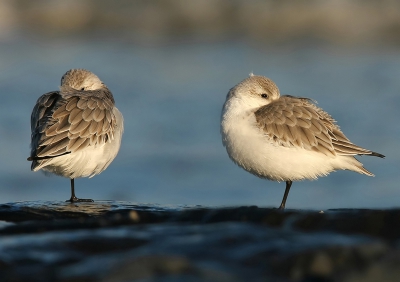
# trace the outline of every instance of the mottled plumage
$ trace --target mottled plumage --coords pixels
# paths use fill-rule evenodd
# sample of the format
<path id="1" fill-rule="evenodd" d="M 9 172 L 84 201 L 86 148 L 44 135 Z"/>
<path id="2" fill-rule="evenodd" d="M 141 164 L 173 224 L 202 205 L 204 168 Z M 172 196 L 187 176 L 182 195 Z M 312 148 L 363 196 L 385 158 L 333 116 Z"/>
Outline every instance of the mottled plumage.
<path id="1" fill-rule="evenodd" d="M 31 156 L 27 159 L 32 161 L 31 169 L 35 171 L 42 169 L 71 179 L 72 191 L 71 201 L 78 200 L 74 194 L 73 179 L 79 177 L 91 177 L 105 170 L 118 153 L 123 131 L 123 120 L 122 115 L 115 106 L 115 102 L 112 93 L 97 76 L 87 70 L 79 69 L 74 69 L 69 71 L 62 77 L 60 91 L 55 91 L 44 94 L 38 100 L 32 112 L 31 119 Z"/>
<path id="2" fill-rule="evenodd" d="M 353 144 L 342 132 L 331 116 L 313 104 L 310 99 L 290 96 L 282 96 L 277 100 L 273 101 L 269 104 L 261 107 L 254 113 L 259 127 L 275 142 L 280 145 L 286 147 L 297 147 L 322 153 L 328 156 L 347 155 L 351 156 L 358 155 L 375 155 L 372 151 L 365 149 Z M 372 175 L 369 171 L 367 174 Z"/>
<path id="3" fill-rule="evenodd" d="M 259 76 L 250 76 L 230 90 L 223 108 L 221 124 L 221 131 L 224 145 L 231 159 L 237 164 L 246 170 L 262 178 L 278 181 L 286 181 L 287 185 L 281 208 L 285 207 L 286 198 L 293 180 L 314 179 L 320 176 L 324 176 L 335 170 L 347 169 L 371 176 L 374 175 L 364 168 L 361 163 L 354 158 L 355 155 L 369 155 L 383 157 L 385 156 L 360 147 L 352 143 L 344 134 L 331 116 L 313 103 L 310 99 L 286 95 L 280 96 L 279 90 L 273 81 L 265 77 Z"/>

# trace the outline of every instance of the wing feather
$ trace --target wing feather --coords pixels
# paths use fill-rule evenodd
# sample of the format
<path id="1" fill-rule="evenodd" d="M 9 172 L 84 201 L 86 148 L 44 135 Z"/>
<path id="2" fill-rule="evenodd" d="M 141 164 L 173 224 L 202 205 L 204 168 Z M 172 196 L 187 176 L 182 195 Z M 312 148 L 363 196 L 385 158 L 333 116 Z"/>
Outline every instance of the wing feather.
<path id="1" fill-rule="evenodd" d="M 58 126 L 56 130 L 57 133 L 62 133 L 60 132 L 68 131 L 70 126 L 69 120 L 69 116 L 66 116 L 56 122 L 57 125 L 58 123 Z M 50 131 L 48 134 L 47 129 L 45 134 L 47 137 L 49 133 L 50 135 Z"/>
<path id="2" fill-rule="evenodd" d="M 96 100 L 93 99 L 89 99 L 87 104 L 88 108 L 93 110 L 94 109 L 97 107 L 97 103 Z"/>
<path id="3" fill-rule="evenodd" d="M 71 124 L 75 124 L 79 122 L 82 118 L 82 110 L 76 107 L 74 108 L 73 108 L 69 115 L 68 122 Z"/>
<path id="4" fill-rule="evenodd" d="M 290 115 L 285 115 L 286 119 L 285 123 L 287 123 L 285 124 L 291 127 L 295 127 L 296 123 L 297 125 L 297 120 L 295 116 L 292 114 Z"/>
<path id="5" fill-rule="evenodd" d="M 373 152 L 353 144 L 341 131 L 336 122 L 330 115 L 319 108 L 309 99 L 290 96 L 283 96 L 278 99 L 265 106 L 260 107 L 255 113 L 257 124 L 267 137 L 273 142 L 279 145 L 287 147 L 299 147 L 307 150 L 319 152 L 328 156 L 345 155 L 369 155 L 374 154 Z"/>
<path id="6" fill-rule="evenodd" d="M 71 98 L 68 102 L 67 100 L 66 109 L 66 110 L 70 112 L 72 110 L 75 108 L 76 108 L 77 103 L 78 99 L 77 97 L 75 97 Z"/>
<path id="7" fill-rule="evenodd" d="M 53 114 L 53 118 L 55 118 L 55 119 L 63 117 L 69 114 L 69 112 L 66 108 L 67 105 L 63 104 L 65 105 L 60 106 Z"/>
<path id="8" fill-rule="evenodd" d="M 91 123 L 82 119 L 78 122 L 80 123 L 71 124 L 69 130 L 72 134 L 77 134 L 75 133 L 83 132 L 90 124 Z"/>
<path id="9" fill-rule="evenodd" d="M 59 125 L 58 123 L 54 123 L 54 124 L 47 129 L 47 130 L 44 127 L 42 132 L 44 132 L 46 130 L 47 132 L 47 136 L 54 136 L 58 134 L 57 129 Z"/>
<path id="10" fill-rule="evenodd" d="M 275 135 L 279 138 L 283 139 L 287 139 L 287 135 L 286 137 L 283 126 L 280 124 L 275 123 L 273 124 L 275 127 Z"/>
<path id="11" fill-rule="evenodd" d="M 47 145 L 48 146 L 44 146 L 40 147 L 43 148 L 37 155 L 38 157 L 49 156 L 53 156 L 57 155 L 55 153 L 60 151 L 66 148 L 66 147 L 69 142 L 69 140 L 67 139 L 62 139 L 61 141 Z"/>
<path id="12" fill-rule="evenodd" d="M 84 143 L 86 139 L 84 138 L 79 138 L 81 137 L 74 139 L 70 141 L 67 145 L 67 150 L 72 152 L 77 151 L 78 148 Z"/>
<path id="13" fill-rule="evenodd" d="M 76 152 L 90 146 L 102 145 L 113 139 L 113 132 L 116 127 L 116 118 L 113 112 L 114 103 L 105 95 L 79 95 L 75 96 L 69 95 L 64 96 L 57 91 L 42 95 L 38 100 L 33 110 L 31 117 L 32 140 L 31 145 L 31 158 L 40 157 L 54 157 L 64 153 Z M 47 159 L 41 160 L 33 160 L 32 169 L 44 162 L 50 161 Z"/>
<path id="14" fill-rule="evenodd" d="M 99 108 L 95 108 L 92 112 L 92 115 L 91 116 L 93 120 L 98 121 L 103 120 L 104 116 L 105 116 L 104 111 Z"/>
<path id="15" fill-rule="evenodd" d="M 296 122 L 298 126 L 302 127 L 307 129 L 311 127 L 311 121 L 307 119 L 304 119 L 300 117 L 297 117 Z"/>
<path id="16" fill-rule="evenodd" d="M 304 141 L 303 144 L 308 144 L 310 148 L 318 145 L 318 141 L 317 141 L 316 137 L 311 130 L 309 130 L 306 128 L 302 128 L 303 132 L 302 137 Z M 304 137 L 308 138 L 305 141 Z"/>
<path id="17" fill-rule="evenodd" d="M 300 147 L 304 147 L 303 145 L 303 141 L 305 141 L 307 142 L 309 140 L 306 138 L 303 139 L 301 135 L 303 134 L 301 127 L 287 125 L 288 128 L 291 134 L 291 141 L 293 145 Z M 308 147 L 308 145 L 306 142 L 307 145 Z"/>
<path id="18" fill-rule="evenodd" d="M 82 113 L 82 118 L 87 121 L 92 120 L 92 116 L 91 118 L 93 110 L 94 109 L 90 109 L 88 106 Z"/>
<path id="19" fill-rule="evenodd" d="M 49 138 L 42 140 L 43 141 L 38 144 L 41 146 L 43 146 L 58 142 L 63 139 L 66 138 L 68 138 L 68 132 L 66 131 L 64 132 L 56 135 L 51 138 Z"/>
<path id="20" fill-rule="evenodd" d="M 85 110 L 87 107 L 87 101 L 88 103 L 87 99 L 79 99 L 77 103 L 77 108 L 82 109 L 80 110 Z"/>
<path id="21" fill-rule="evenodd" d="M 97 121 L 97 125 L 96 132 L 102 132 L 103 130 L 103 125 L 104 121 L 103 120 L 98 122 Z"/>
<path id="22" fill-rule="evenodd" d="M 85 138 L 86 138 L 90 139 L 90 135 L 91 135 L 89 130 L 90 122 L 88 122 L 88 126 L 86 126 L 86 128 L 84 130 L 80 131 L 80 137 Z"/>
<path id="23" fill-rule="evenodd" d="M 301 126 L 298 130 L 302 132 L 300 133 L 301 143 L 305 149 L 310 150 L 312 147 L 317 145 L 318 144 L 316 139 L 314 135 L 311 134 L 309 130 L 306 130 L 302 127 Z"/>
<path id="24" fill-rule="evenodd" d="M 92 120 L 90 123 L 90 124 L 88 128 L 89 134 L 91 135 L 95 134 L 97 129 L 98 123 Z"/>

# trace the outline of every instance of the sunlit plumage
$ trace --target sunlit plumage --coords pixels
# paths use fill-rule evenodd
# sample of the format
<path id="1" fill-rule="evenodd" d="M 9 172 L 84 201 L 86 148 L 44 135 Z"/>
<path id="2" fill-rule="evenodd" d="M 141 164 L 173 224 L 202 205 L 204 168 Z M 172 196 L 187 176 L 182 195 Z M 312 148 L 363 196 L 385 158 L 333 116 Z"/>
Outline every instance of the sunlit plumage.
<path id="1" fill-rule="evenodd" d="M 286 181 L 286 190 L 280 208 L 284 208 L 292 182 L 305 179 L 315 179 L 320 176 L 324 176 L 335 170 L 349 170 L 370 176 L 374 175 L 364 168 L 362 164 L 353 157 L 357 155 L 385 156 L 360 147 L 354 144 L 344 135 L 335 121 L 331 116 L 313 103 L 311 99 L 289 96 L 290 95 L 280 96 L 279 90 L 273 81 L 265 77 L 252 75 L 231 89 L 228 94 L 222 111 L 221 130 L 223 142 L 231 159 L 238 165 L 258 177 L 276 181 Z"/>
<path id="2" fill-rule="evenodd" d="M 31 119 L 31 153 L 28 160 L 32 161 L 31 170 L 36 171 L 41 169 L 71 179 L 71 196 L 70 201 L 93 201 L 89 199 L 79 199 L 75 197 L 74 188 L 74 179 L 80 177 L 91 177 L 104 171 L 116 156 L 119 150 L 123 131 L 123 116 L 115 106 L 115 102 L 112 94 L 105 84 L 95 75 L 89 71 L 82 69 L 72 69 L 62 76 L 60 91 L 55 91 L 44 94 L 38 100 L 32 112 Z"/>

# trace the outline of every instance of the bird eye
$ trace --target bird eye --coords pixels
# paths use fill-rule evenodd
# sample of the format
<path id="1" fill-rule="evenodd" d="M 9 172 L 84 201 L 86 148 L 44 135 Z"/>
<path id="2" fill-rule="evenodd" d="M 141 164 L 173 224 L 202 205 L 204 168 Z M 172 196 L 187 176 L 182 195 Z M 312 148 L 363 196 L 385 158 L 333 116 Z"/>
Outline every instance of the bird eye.
<path id="1" fill-rule="evenodd" d="M 84 91 L 85 89 L 86 88 L 81 88 L 81 91 Z"/>
<path id="2" fill-rule="evenodd" d="M 266 93 L 260 95 L 262 96 L 260 97 L 264 98 L 268 98 L 268 94 L 264 94 Z"/>

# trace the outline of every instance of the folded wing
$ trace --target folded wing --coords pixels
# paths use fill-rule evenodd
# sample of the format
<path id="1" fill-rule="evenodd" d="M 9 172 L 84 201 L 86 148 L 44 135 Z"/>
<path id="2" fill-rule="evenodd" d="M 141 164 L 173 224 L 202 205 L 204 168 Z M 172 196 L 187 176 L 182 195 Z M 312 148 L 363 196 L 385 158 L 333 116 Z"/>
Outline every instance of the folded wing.
<path id="1" fill-rule="evenodd" d="M 291 96 L 282 96 L 280 99 L 258 109 L 255 114 L 258 125 L 269 138 L 274 142 L 279 145 L 287 147 L 299 147 L 308 150 L 319 152 L 328 156 L 345 155 L 353 156 L 356 155 L 372 155 L 382 157 L 384 156 L 360 147 L 352 143 L 342 132 L 332 117 L 321 109 L 314 105 L 311 100 L 304 98 L 299 98 Z"/>
<path id="2" fill-rule="evenodd" d="M 112 102 L 93 96 L 86 95 L 69 97 L 65 99 L 57 92 L 51 92 L 41 96 L 34 107 L 31 118 L 32 141 L 31 160 L 35 160 L 46 159 L 70 153 L 77 152 L 89 146 L 101 145 L 114 139 L 114 131 L 116 123 L 115 117 L 113 113 L 113 106 Z"/>

